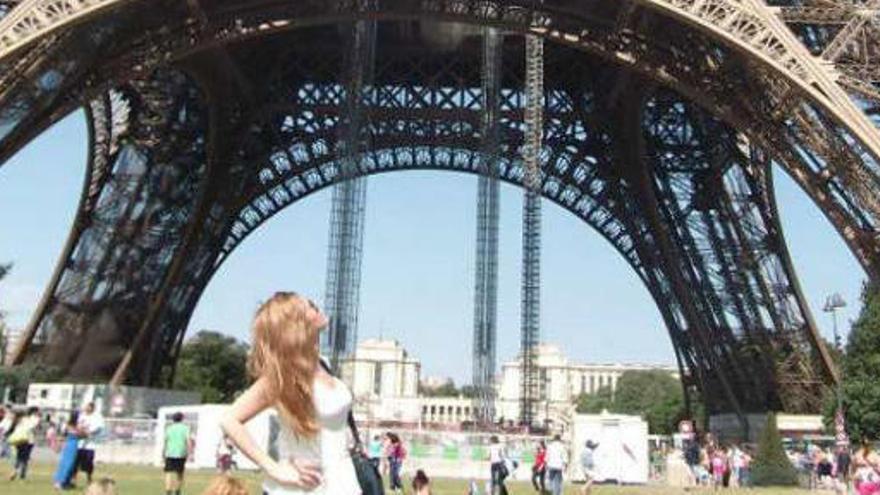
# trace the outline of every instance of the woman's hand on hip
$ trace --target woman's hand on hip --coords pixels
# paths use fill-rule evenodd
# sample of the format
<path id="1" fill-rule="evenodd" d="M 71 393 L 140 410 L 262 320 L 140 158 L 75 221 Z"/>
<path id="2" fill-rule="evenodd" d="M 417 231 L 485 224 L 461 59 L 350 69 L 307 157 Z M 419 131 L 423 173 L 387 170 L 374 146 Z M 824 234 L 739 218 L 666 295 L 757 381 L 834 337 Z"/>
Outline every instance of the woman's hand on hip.
<path id="1" fill-rule="evenodd" d="M 309 490 L 313 489 L 322 483 L 322 478 L 320 468 L 316 463 L 300 460 L 293 460 L 289 463 L 275 463 L 272 467 L 267 470 L 267 475 L 275 481 L 282 485 L 292 486 Z"/>

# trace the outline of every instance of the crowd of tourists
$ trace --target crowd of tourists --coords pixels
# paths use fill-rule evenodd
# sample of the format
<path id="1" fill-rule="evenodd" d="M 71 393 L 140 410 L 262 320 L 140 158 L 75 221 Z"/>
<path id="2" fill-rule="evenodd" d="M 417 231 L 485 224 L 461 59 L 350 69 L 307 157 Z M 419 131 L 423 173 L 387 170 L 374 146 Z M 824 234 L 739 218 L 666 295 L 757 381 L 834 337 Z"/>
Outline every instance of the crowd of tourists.
<path id="1" fill-rule="evenodd" d="M 841 494 L 880 495 L 880 457 L 869 442 L 865 442 L 854 450 L 848 446 L 831 446 L 823 448 L 813 442 L 796 446 L 792 445 L 785 449 L 786 456 L 798 473 L 801 484 L 813 489 L 831 490 Z M 710 433 L 700 440 L 687 441 L 681 453 L 689 469 L 690 484 L 718 489 L 744 487 L 751 486 L 752 465 L 755 454 L 752 445 L 719 444 Z"/>
<path id="2" fill-rule="evenodd" d="M 104 427 L 103 418 L 92 403 L 88 403 L 81 411 L 74 411 L 64 422 L 57 422 L 49 415 L 43 417 L 36 406 L 18 410 L 12 407 L 0 407 L 0 459 L 10 458 L 13 468 L 7 479 L 11 482 L 27 480 L 31 457 L 38 440 L 38 434 L 42 435 L 48 449 L 58 455 L 58 464 L 53 477 L 53 484 L 57 490 L 75 488 L 80 472 L 85 479 L 85 495 L 116 495 L 115 482 L 108 478 L 93 480 L 96 438 L 100 435 Z"/>
<path id="3" fill-rule="evenodd" d="M 880 495 L 880 458 L 870 442 L 864 442 L 854 450 L 847 447 L 822 448 L 814 443 L 799 449 L 795 448 L 786 449 L 786 453 L 790 461 L 807 480 L 810 488 L 819 489 L 831 489 L 841 492 L 852 491 L 859 495 Z"/>
<path id="4" fill-rule="evenodd" d="M 13 469 L 8 478 L 11 481 L 26 479 L 38 432 L 43 433 L 47 447 L 58 455 L 58 464 L 52 479 L 56 490 L 74 488 L 81 473 L 84 478 L 86 486 L 92 484 L 93 479 L 96 439 L 104 430 L 104 419 L 96 409 L 94 403 L 89 403 L 80 411 L 73 411 L 64 422 L 55 422 L 51 416 L 42 417 L 39 409 L 34 406 L 21 411 L 10 408 L 0 408 L 0 458 L 10 457 L 14 459 Z"/>
<path id="5" fill-rule="evenodd" d="M 706 486 L 718 489 L 730 487 L 747 487 L 751 485 L 751 465 L 754 454 L 749 446 L 732 444 L 728 445 L 718 444 L 710 433 L 706 435 L 702 442 L 695 440 L 690 440 L 686 442 L 683 448 L 684 459 L 690 471 L 692 484 L 699 486 Z"/>

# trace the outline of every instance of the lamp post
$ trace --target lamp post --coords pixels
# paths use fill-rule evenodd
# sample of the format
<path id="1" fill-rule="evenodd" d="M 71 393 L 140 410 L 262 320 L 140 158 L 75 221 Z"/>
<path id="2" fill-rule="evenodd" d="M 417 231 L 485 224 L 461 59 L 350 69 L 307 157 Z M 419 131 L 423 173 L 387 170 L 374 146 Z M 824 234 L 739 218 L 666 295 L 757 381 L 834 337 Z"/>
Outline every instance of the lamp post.
<path id="1" fill-rule="evenodd" d="M 841 353 L 841 341 L 838 333 L 836 313 L 836 310 L 845 307 L 846 303 L 840 294 L 836 292 L 827 297 L 823 310 L 825 312 L 831 313 L 833 321 L 833 328 L 834 344 L 836 349 Z M 836 385 L 836 393 L 837 407 L 835 415 L 835 421 L 836 431 L 838 438 L 838 443 L 844 445 L 848 443 L 846 436 L 843 412 L 842 399 L 842 392 L 840 380 L 839 378 Z"/>

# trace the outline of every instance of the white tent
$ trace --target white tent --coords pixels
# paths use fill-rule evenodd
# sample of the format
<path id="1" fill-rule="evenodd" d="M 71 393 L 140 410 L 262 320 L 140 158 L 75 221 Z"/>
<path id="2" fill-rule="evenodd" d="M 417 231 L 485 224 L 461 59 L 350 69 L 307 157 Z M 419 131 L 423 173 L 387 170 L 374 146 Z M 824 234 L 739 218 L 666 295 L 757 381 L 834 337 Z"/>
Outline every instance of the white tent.
<path id="1" fill-rule="evenodd" d="M 571 443 L 572 448 L 569 473 L 570 479 L 583 480 L 584 476 L 580 464 L 580 456 L 588 440 L 598 444 L 594 454 L 594 459 L 597 482 L 612 482 L 628 484 L 647 484 L 649 472 L 648 445 L 648 425 L 643 419 L 637 416 L 610 414 L 604 411 L 597 415 L 574 415 Z"/>

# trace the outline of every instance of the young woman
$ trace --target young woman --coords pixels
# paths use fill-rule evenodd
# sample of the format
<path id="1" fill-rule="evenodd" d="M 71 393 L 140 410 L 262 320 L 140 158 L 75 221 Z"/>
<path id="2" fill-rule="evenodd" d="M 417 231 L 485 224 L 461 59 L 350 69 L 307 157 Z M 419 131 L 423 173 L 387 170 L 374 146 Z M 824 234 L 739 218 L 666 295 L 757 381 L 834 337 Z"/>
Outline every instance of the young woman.
<path id="1" fill-rule="evenodd" d="M 80 433 L 78 426 L 78 413 L 73 413 L 67 422 L 62 432 L 65 438 L 59 459 L 59 463 L 53 478 L 54 487 L 58 490 L 69 488 L 76 467 L 76 463 Z"/>
<path id="2" fill-rule="evenodd" d="M 26 415 L 20 419 L 8 439 L 10 443 L 14 444 L 16 448 L 15 467 L 13 472 L 8 479 L 12 480 L 19 479 L 26 479 L 28 467 L 36 439 L 35 431 L 39 425 L 41 418 L 38 407 L 30 407 Z"/>
<path id="3" fill-rule="evenodd" d="M 253 324 L 253 343 L 249 363 L 250 370 L 256 381 L 233 404 L 222 420 L 222 428 L 238 449 L 257 464 L 267 476 L 263 490 L 269 495 L 290 495 L 308 493 L 314 495 L 357 495 L 361 492 L 347 446 L 348 425 L 347 419 L 353 397 L 343 383 L 324 371 L 319 360 L 319 332 L 327 326 L 327 318 L 312 301 L 290 292 L 278 292 L 258 309 Z M 258 446 L 243 424 L 267 408 L 277 409 L 281 427 L 278 439 L 279 460 L 273 459 Z"/>
<path id="4" fill-rule="evenodd" d="M 546 492 L 545 480 L 546 470 L 546 445 L 544 440 L 540 440 L 538 444 L 535 456 L 535 459 L 532 470 L 532 476 L 531 480 L 535 491 L 538 491 L 541 495 Z"/>
<path id="5" fill-rule="evenodd" d="M 400 476 L 403 462 L 406 456 L 406 452 L 398 435 L 392 432 L 387 432 L 387 436 L 389 440 L 388 456 L 390 475 L 390 488 L 395 493 L 403 491 L 403 484 Z"/>

